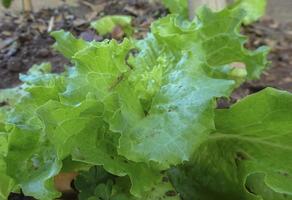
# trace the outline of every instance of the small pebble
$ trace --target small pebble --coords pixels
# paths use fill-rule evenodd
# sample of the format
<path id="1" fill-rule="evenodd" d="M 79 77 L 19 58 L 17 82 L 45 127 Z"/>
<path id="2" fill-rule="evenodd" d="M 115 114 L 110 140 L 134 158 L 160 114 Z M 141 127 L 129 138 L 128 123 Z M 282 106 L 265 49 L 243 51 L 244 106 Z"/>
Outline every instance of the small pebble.
<path id="1" fill-rule="evenodd" d="M 22 63 L 20 58 L 12 57 L 14 58 L 10 58 L 7 63 L 7 69 L 12 72 L 20 72 L 22 69 Z"/>
<path id="2" fill-rule="evenodd" d="M 50 51 L 48 49 L 44 48 L 43 48 L 39 50 L 38 53 L 38 57 L 45 58 L 46 58 L 50 55 Z"/>

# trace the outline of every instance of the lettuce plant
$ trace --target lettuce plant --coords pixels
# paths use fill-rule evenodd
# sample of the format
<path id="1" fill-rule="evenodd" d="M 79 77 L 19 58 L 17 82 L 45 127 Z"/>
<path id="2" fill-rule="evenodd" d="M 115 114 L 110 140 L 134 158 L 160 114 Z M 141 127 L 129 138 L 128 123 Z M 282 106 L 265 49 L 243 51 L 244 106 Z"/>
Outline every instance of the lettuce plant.
<path id="1" fill-rule="evenodd" d="M 79 172 L 75 185 L 79 192 L 79 199 L 128 200 L 156 200 L 160 199 L 187 200 L 241 199 L 246 200 L 260 199 L 269 200 L 292 199 L 292 160 L 290 159 L 292 140 L 292 94 L 269 88 L 244 99 L 228 109 L 216 109 L 216 97 L 229 97 L 233 90 L 246 80 L 258 78 L 269 62 L 265 59 L 269 49 L 264 46 L 252 52 L 244 47 L 247 38 L 239 33 L 240 26 L 246 18 L 246 12 L 241 9 L 228 8 L 216 13 L 203 6 L 197 13 L 197 18 L 191 22 L 176 14 L 172 14 L 153 23 L 150 32 L 144 40 L 125 39 L 120 43 L 114 40 L 108 40 L 101 42 L 87 42 L 74 37 L 69 33 L 60 30 L 51 34 L 56 40 L 55 48 L 74 64 L 61 74 L 50 73 L 50 64 L 35 65 L 24 75 L 19 76 L 24 83 L 17 88 L 0 92 L 0 99 L 6 100 L 0 111 L 0 175 L 1 179 L 0 188 L 1 198 L 5 199 L 10 192 L 21 189 L 24 194 L 46 200 L 57 198 L 61 195 L 54 187 L 54 177 L 63 172 Z M 238 68 L 238 63 L 245 67 Z"/>
<path id="2" fill-rule="evenodd" d="M 241 9 L 245 10 L 246 14 L 243 20 L 244 25 L 245 24 L 249 24 L 257 20 L 262 16 L 265 14 L 266 7 L 267 5 L 267 1 L 265 0 L 228 0 L 227 3 L 228 1 L 233 2 L 233 3 L 229 5 L 229 9 Z M 164 4 L 172 13 L 176 13 L 185 18 L 188 18 L 189 12 L 188 2 L 193 1 L 197 1 L 195 0 L 161 0 Z M 205 1 L 201 1 L 202 3 Z"/>

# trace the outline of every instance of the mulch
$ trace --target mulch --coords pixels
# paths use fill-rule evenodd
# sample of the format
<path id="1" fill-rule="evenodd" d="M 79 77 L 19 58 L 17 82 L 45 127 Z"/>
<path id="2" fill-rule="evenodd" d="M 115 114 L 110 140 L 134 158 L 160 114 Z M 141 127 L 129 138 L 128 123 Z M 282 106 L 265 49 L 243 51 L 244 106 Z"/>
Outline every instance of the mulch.
<path id="1" fill-rule="evenodd" d="M 48 31 L 49 29 L 56 30 L 64 29 L 71 32 L 76 36 L 84 38 L 86 40 L 95 40 L 100 41 L 108 37 L 123 36 L 123 33 L 117 33 L 103 37 L 98 35 L 92 30 L 89 27 L 91 21 L 105 15 L 120 14 L 129 15 L 133 17 L 133 24 L 137 29 L 136 38 L 143 38 L 148 31 L 151 22 L 156 19 L 167 14 L 167 12 L 161 4 L 151 4 L 147 1 L 127 0 L 93 0 L 89 1 L 81 1 L 80 7 L 70 7 L 65 4 L 59 8 L 53 9 L 44 9 L 27 17 L 20 15 L 7 14 L 0 19 L 0 81 L 0 88 L 14 87 L 20 83 L 18 78 L 19 74 L 27 71 L 32 65 L 44 62 L 51 62 L 53 67 L 53 72 L 61 72 L 69 63 L 64 57 L 53 50 L 52 46 L 54 42 Z"/>

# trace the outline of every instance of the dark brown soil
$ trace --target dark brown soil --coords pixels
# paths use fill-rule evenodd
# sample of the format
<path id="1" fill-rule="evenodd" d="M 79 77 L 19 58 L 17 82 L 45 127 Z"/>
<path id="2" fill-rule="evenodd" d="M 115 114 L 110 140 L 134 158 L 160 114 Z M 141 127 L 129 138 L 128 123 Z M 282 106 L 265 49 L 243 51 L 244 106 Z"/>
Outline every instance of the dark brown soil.
<path id="1" fill-rule="evenodd" d="M 166 14 L 166 10 L 159 4 L 151 4 L 144 0 L 91 0 L 86 3 L 82 2 L 79 7 L 69 7 L 65 5 L 56 9 L 45 9 L 33 14 L 26 18 L 23 16 L 15 15 L 15 16 L 6 14 L 0 21 L 0 81 L 0 88 L 12 87 L 20 83 L 18 79 L 19 73 L 25 72 L 34 64 L 38 64 L 44 62 L 52 62 L 54 72 L 59 72 L 63 70 L 63 66 L 70 63 L 64 57 L 52 50 L 52 45 L 54 41 L 50 36 L 48 32 L 50 21 L 54 22 L 53 30 L 63 29 L 71 32 L 75 35 L 83 38 L 87 40 L 103 40 L 104 38 L 97 35 L 94 31 L 89 28 L 89 22 L 104 15 L 117 14 L 124 14 L 133 16 L 133 21 L 134 25 L 139 30 L 136 34 L 137 38 L 145 36 L 152 21 L 157 18 Z"/>
<path id="2" fill-rule="evenodd" d="M 22 194 L 15 193 L 11 193 L 8 199 L 9 200 L 33 200 L 35 199 L 31 197 L 27 197 Z"/>
<path id="3" fill-rule="evenodd" d="M 255 91 L 268 86 L 289 91 L 292 92 L 292 21 L 288 23 L 278 23 L 271 19 L 266 18 L 259 22 L 245 28 L 244 32 L 250 37 L 250 41 L 248 47 L 253 49 L 260 46 L 265 45 L 269 46 L 271 49 L 269 56 L 270 63 L 271 61 L 270 67 L 262 76 L 260 80 L 254 81 L 247 84 L 251 89 Z"/>

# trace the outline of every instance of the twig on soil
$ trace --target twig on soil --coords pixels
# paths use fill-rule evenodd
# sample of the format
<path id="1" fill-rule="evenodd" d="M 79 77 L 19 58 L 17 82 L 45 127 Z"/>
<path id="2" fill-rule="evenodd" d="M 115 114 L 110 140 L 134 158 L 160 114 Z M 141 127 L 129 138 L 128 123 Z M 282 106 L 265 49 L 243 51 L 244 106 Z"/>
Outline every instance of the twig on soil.
<path id="1" fill-rule="evenodd" d="M 51 32 L 52 31 L 54 26 L 55 18 L 53 15 L 50 19 L 48 27 L 47 32 Z"/>
<path id="2" fill-rule="evenodd" d="M 9 38 L 3 41 L 0 40 L 0 50 L 6 47 L 11 45 L 13 42 L 17 40 L 17 38 Z"/>
<path id="3" fill-rule="evenodd" d="M 79 2 L 83 4 L 84 4 L 84 5 L 89 7 L 90 9 L 91 7 L 91 10 L 99 13 L 100 12 L 103 10 L 106 4 L 107 3 L 101 3 L 97 5 L 95 5 L 85 0 Z"/>

